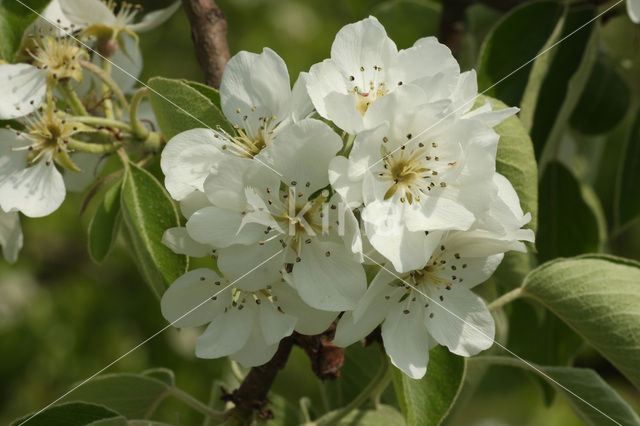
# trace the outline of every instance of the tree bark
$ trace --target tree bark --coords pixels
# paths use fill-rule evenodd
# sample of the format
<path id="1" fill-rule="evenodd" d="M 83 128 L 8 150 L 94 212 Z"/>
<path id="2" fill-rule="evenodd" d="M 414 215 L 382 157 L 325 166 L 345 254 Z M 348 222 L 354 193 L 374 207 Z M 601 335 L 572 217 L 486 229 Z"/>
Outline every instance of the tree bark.
<path id="1" fill-rule="evenodd" d="M 213 0 L 182 0 L 183 7 L 191 24 L 191 34 L 199 64 L 204 71 L 206 84 L 215 88 L 219 88 L 224 68 L 230 57 L 226 38 L 227 30 L 227 22 L 225 16 Z"/>

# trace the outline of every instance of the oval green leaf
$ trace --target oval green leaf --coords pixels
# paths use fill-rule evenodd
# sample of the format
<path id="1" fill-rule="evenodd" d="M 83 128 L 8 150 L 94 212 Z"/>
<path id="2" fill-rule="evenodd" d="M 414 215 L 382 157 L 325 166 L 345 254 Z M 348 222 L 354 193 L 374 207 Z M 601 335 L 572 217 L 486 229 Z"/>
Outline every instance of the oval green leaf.
<path id="1" fill-rule="evenodd" d="M 640 387 L 640 364 L 638 357 L 638 349 L 640 345 L 640 264 L 629 260 L 603 255 L 586 255 L 568 259 L 560 259 L 546 263 L 531 272 L 526 278 L 523 287 L 523 294 L 538 301 L 566 323 L 608 359 L 637 387 Z"/>
<path id="2" fill-rule="evenodd" d="M 466 369 L 466 363 L 465 359 L 449 352 L 447 348 L 438 345 L 430 351 L 426 375 L 420 380 L 413 380 L 393 366 L 393 381 L 396 395 L 406 421 L 407 425 L 411 426 L 415 425 L 424 426 L 439 425 L 448 414 L 456 399 L 461 389 Z"/>
<path id="3" fill-rule="evenodd" d="M 142 274 L 159 298 L 174 280 L 186 272 L 188 265 L 187 256 L 176 254 L 161 242 L 165 230 L 180 225 L 178 212 L 170 197 L 160 182 L 149 172 L 133 164 L 130 164 L 125 174 L 121 194 L 121 202 L 122 216 L 126 225 L 126 236 L 137 264 Z"/>
<path id="4" fill-rule="evenodd" d="M 149 80 L 149 86 L 152 90 L 150 94 L 151 103 L 154 113 L 164 137 L 168 140 L 177 134 L 193 128 L 208 128 L 215 129 L 219 126 L 232 134 L 233 129 L 221 111 L 212 101 L 209 97 L 201 92 L 205 90 L 203 87 L 195 88 L 183 81 L 157 77 Z M 208 89 L 207 93 L 212 93 Z"/>
<path id="5" fill-rule="evenodd" d="M 637 184 L 640 182 L 640 109 L 638 109 L 634 121 L 632 125 L 622 159 L 621 169 L 618 178 L 616 196 L 616 215 L 617 225 L 621 227 L 640 216 L 640 185 Z"/>
<path id="6" fill-rule="evenodd" d="M 598 426 L 603 425 L 610 426 L 613 422 L 627 426 L 640 426 L 640 420 L 637 415 L 624 399 L 619 396 L 595 371 L 589 369 L 566 367 L 541 366 L 524 363 L 511 357 L 492 356 L 478 358 L 492 363 L 523 368 L 536 374 L 561 393 L 577 416 L 588 425 Z"/>
<path id="7" fill-rule="evenodd" d="M 8 62 L 13 62 L 16 54 L 20 49 L 24 33 L 33 22 L 38 18 L 38 14 L 44 10 L 51 0 L 36 0 L 24 1 L 25 4 L 15 1 L 4 1 L 0 2 L 0 56 Z"/>
<path id="8" fill-rule="evenodd" d="M 140 419 L 147 418 L 152 414 L 161 400 L 168 395 L 170 386 L 165 382 L 149 376 L 132 374 L 108 374 L 99 376 L 79 387 L 67 396 L 65 400 L 80 400 L 105 406 L 128 418 L 136 418 Z"/>
<path id="9" fill-rule="evenodd" d="M 107 256 L 114 244 L 117 238 L 121 220 L 120 211 L 120 200 L 122 180 L 119 180 L 107 190 L 103 199 L 100 203 L 89 225 L 88 232 L 88 248 L 89 254 L 92 260 L 97 263 L 101 263 Z"/>
<path id="10" fill-rule="evenodd" d="M 28 426 L 85 426 L 101 420 L 121 418 L 120 414 L 101 405 L 94 404 L 83 402 L 70 402 L 52 406 L 39 413 L 33 413 L 16 420 L 10 426 L 17 426 L 28 421 Z"/>

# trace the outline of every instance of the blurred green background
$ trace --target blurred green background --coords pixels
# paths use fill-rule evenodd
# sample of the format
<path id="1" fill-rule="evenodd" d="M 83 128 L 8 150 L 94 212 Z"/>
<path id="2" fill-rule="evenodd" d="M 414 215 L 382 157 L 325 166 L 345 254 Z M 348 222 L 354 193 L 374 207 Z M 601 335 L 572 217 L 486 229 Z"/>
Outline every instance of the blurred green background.
<path id="1" fill-rule="evenodd" d="M 102 266 L 91 263 L 86 250 L 86 228 L 92 211 L 78 215 L 84 194 L 69 194 L 62 208 L 44 219 L 22 219 L 26 246 L 15 266 L 0 263 L 0 425 L 43 407 L 81 380 L 94 373 L 164 326 L 158 303 L 139 275 L 122 242 Z M 327 57 L 335 33 L 344 25 L 372 14 L 379 18 L 399 48 L 409 47 L 417 38 L 437 34 L 440 6 L 439 2 L 414 0 L 397 1 L 237 0 L 221 0 L 217 2 L 226 15 L 229 27 L 228 40 L 232 54 L 240 50 L 259 52 L 265 45 L 275 50 L 287 62 L 292 80 L 302 71 Z M 558 396 L 550 406 L 544 406 L 541 387 L 529 376 L 515 369 L 492 367 L 473 396 L 447 422 L 456 425 L 581 425 L 563 400 Z M 213 380 L 217 378 L 232 384 L 226 360 L 197 360 L 193 354 L 193 342 L 199 331 L 169 329 L 119 362 L 105 372 L 137 372 L 154 367 L 166 367 L 175 371 L 178 386 L 204 401 L 208 400 Z M 142 81 L 156 75 L 202 81 L 202 74 L 195 59 L 187 19 L 181 9 L 173 18 L 159 29 L 140 37 L 145 63 Z M 606 176 L 615 173 L 616 162 L 596 171 L 589 169 L 589 159 L 594 155 L 614 156 L 620 151 L 624 121 L 608 137 L 592 138 L 582 151 L 571 153 L 576 172 L 593 184 L 601 198 L 606 216 L 611 221 L 613 204 Z M 311 374 L 306 356 L 297 347 L 286 369 L 279 376 L 273 390 L 294 400 L 309 395 L 318 411 L 331 405 L 335 390 L 332 384 L 323 385 Z M 481 5 L 474 5 L 467 13 L 465 34 L 457 56 L 464 70 L 474 67 L 482 39 L 502 13 Z M 621 375 L 591 349 L 585 348 L 575 364 L 594 368 L 636 408 L 640 407 L 640 396 Z M 640 228 L 636 223 L 610 240 L 608 251 L 640 260 Z M 202 417 L 177 401 L 166 400 L 157 416 L 169 422 L 184 425 L 201 424 Z M 368 363 L 360 362 L 350 364 L 345 386 L 357 390 L 367 383 L 356 379 L 368 370 Z M 359 353 L 375 368 L 376 358 L 375 348 L 352 348 Z M 148 0 L 141 3 L 149 10 L 161 7 L 169 2 Z M 622 17 L 608 22 L 618 30 L 627 21 Z M 628 36 L 638 38 L 638 32 L 631 28 Z"/>

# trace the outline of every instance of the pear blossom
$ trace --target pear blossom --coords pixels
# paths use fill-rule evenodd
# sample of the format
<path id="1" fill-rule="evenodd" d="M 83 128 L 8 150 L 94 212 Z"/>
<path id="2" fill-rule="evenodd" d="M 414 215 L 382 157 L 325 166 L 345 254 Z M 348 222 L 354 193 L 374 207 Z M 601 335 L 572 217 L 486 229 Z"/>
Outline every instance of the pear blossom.
<path id="1" fill-rule="evenodd" d="M 513 250 L 526 251 L 522 241 L 533 241 L 533 231 L 520 228 L 530 220 L 530 214 L 523 215 L 515 192 L 506 178 L 496 173 L 495 180 L 500 189 L 491 207 L 470 231 L 449 231 L 442 234 L 437 246 L 429 256 L 425 266 L 410 271 L 400 272 L 388 264 L 382 267 L 371 283 L 365 295 L 353 311 L 345 313 L 339 321 L 334 341 L 338 346 L 347 346 L 363 338 L 382 322 L 383 345 L 393 364 L 409 376 L 416 379 L 423 377 L 427 369 L 429 350 L 437 344 L 445 345 L 452 353 L 463 356 L 472 356 L 492 345 L 495 333 L 494 321 L 483 300 L 471 291 L 473 287 L 483 282 L 491 276 L 502 260 L 504 251 Z M 508 219 L 501 224 L 502 230 L 484 228 L 486 224 L 501 219 Z"/>
<path id="2" fill-rule="evenodd" d="M 234 134 L 230 134 L 222 129 L 194 129 L 183 132 L 173 137 L 162 151 L 161 167 L 165 175 L 165 186 L 174 199 L 181 200 L 194 191 L 203 191 L 202 185 L 208 174 L 214 171 L 220 162 L 234 156 L 254 158 L 259 162 L 264 162 L 264 152 L 288 126 L 306 117 L 313 108 L 305 90 L 305 74 L 301 75 L 292 90 L 286 64 L 273 50 L 265 48 L 261 54 L 257 54 L 243 51 L 232 57 L 226 66 L 221 82 L 220 93 L 222 112 L 233 126 Z"/>
<path id="3" fill-rule="evenodd" d="M 48 90 L 58 81 L 67 81 L 71 79 L 80 82 L 82 78 L 82 70 L 79 64 L 79 60 L 88 58 L 88 54 L 72 39 L 67 37 L 60 38 L 50 35 L 40 37 L 34 37 L 35 46 L 28 51 L 33 60 L 33 64 L 20 63 L 16 64 L 0 64 L 0 119 L 13 119 L 27 115 L 37 110 L 43 103 Z"/>
<path id="4" fill-rule="evenodd" d="M 627 0 L 626 5 L 627 3 L 627 11 L 630 18 L 632 22 L 637 23 L 635 24 L 640 23 L 640 0 Z"/>
<path id="5" fill-rule="evenodd" d="M 0 207 L 0 245 L 2 248 L 4 258 L 10 263 L 15 263 L 23 244 L 23 237 L 20 224 L 19 213 L 15 211 L 6 212 Z"/>
<path id="6" fill-rule="evenodd" d="M 0 129 L 0 208 L 6 212 L 19 211 L 30 217 L 40 217 L 48 215 L 57 209 L 64 200 L 66 192 L 63 178 L 56 165 L 76 172 L 80 171 L 71 160 L 67 146 L 69 139 L 77 133 L 87 129 L 83 125 L 66 120 L 64 116 L 60 116 L 51 108 L 25 117 L 25 131 L 17 131 L 10 129 Z"/>
<path id="7" fill-rule="evenodd" d="M 217 171 L 206 178 L 203 189 L 211 205 L 200 209 L 189 216 L 186 227 L 189 237 L 199 243 L 215 247 L 220 268 L 231 268 L 239 273 L 245 268 L 246 260 L 253 258 L 253 252 L 263 245 L 274 241 L 284 249 L 283 264 L 290 266 L 282 268 L 284 277 L 299 293 L 301 298 L 312 308 L 336 311 L 351 309 L 366 289 L 366 278 L 360 262 L 361 244 L 357 222 L 351 210 L 338 208 L 338 199 L 329 199 L 327 168 L 329 163 L 341 146 L 341 140 L 328 125 L 313 119 L 306 119 L 285 128 L 263 157 L 268 167 L 251 159 L 231 157 L 218 165 Z"/>
<path id="8" fill-rule="evenodd" d="M 366 120 L 370 106 L 380 99 L 403 85 L 414 84 L 424 89 L 424 101 L 435 101 L 449 98 L 457 86 L 460 73 L 459 65 L 447 47 L 439 43 L 435 37 L 428 37 L 417 40 L 411 48 L 399 51 L 393 41 L 388 37 L 384 28 L 375 17 L 371 16 L 358 22 L 344 26 L 337 34 L 331 48 L 331 58 L 312 66 L 310 70 L 307 86 L 309 94 L 317 111 L 321 116 L 334 122 L 338 127 L 351 134 L 359 133 L 370 125 L 371 120 Z"/>
<path id="9" fill-rule="evenodd" d="M 304 334 L 317 334 L 326 330 L 336 317 L 338 313 L 317 310 L 305 305 L 293 288 L 281 279 L 279 265 L 282 249 L 277 242 L 260 246 L 258 259 L 244 258 L 244 268 L 239 276 L 221 266 L 224 277 L 210 269 L 202 268 L 188 272 L 174 282 L 163 295 L 161 302 L 162 314 L 175 326 L 181 328 L 210 324 L 196 342 L 196 356 L 203 358 L 217 358 L 228 356 L 247 367 L 261 365 L 270 360 L 276 351 L 280 340 L 295 331 Z"/>
<path id="10" fill-rule="evenodd" d="M 484 211 L 497 192 L 493 179 L 497 146 L 499 136 L 481 119 L 466 115 L 462 118 L 445 112 L 450 101 L 423 103 L 424 93 L 419 87 L 407 84 L 372 105 L 364 119 L 382 123 L 376 127 L 358 134 L 348 158 L 337 157 L 331 161 L 329 177 L 333 187 L 352 208 L 363 204 L 362 218 L 368 239 L 375 249 L 390 260 L 398 271 L 404 272 L 422 267 L 439 241 L 444 230 L 468 230 L 480 212 Z"/>

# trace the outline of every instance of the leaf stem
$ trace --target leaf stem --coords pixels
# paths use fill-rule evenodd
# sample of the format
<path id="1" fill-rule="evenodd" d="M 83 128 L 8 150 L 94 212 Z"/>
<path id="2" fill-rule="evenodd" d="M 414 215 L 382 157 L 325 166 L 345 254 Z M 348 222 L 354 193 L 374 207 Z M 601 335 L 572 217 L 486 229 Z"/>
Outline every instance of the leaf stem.
<path id="1" fill-rule="evenodd" d="M 92 63 L 85 61 L 81 60 L 80 63 L 81 66 L 94 74 L 103 82 L 106 87 L 112 91 L 119 101 L 123 106 L 128 113 L 130 109 L 127 99 L 117 84 L 113 79 L 108 72 L 104 70 L 100 67 Z M 105 106 L 112 102 L 109 100 L 105 100 Z M 104 67 L 110 67 L 109 63 Z"/>
<path id="2" fill-rule="evenodd" d="M 177 398 L 185 403 L 195 410 L 203 414 L 208 417 L 222 419 L 225 417 L 225 413 L 220 411 L 214 410 L 189 394 L 175 387 L 168 388 L 169 394 Z"/>
<path id="3" fill-rule="evenodd" d="M 118 150 L 122 145 L 121 143 L 99 144 L 80 141 L 73 139 L 69 139 L 67 146 L 71 149 L 75 150 L 95 154 L 107 154 L 112 153 Z"/>
<path id="4" fill-rule="evenodd" d="M 77 116 L 73 117 L 73 121 L 75 121 L 90 125 L 97 126 L 117 128 L 129 132 L 133 131 L 129 124 L 116 120 L 109 119 L 101 117 L 87 116 Z"/>
<path id="5" fill-rule="evenodd" d="M 489 311 L 493 311 L 514 300 L 518 298 L 522 295 L 523 291 L 522 287 L 518 287 L 504 294 L 490 303 L 488 306 Z"/>
<path id="6" fill-rule="evenodd" d="M 391 370 L 388 361 L 385 359 L 376 375 L 360 394 L 358 395 L 347 405 L 333 413 L 331 413 L 322 417 L 314 423 L 318 426 L 329 426 L 337 424 L 338 422 L 352 411 L 360 406 L 366 401 L 371 398 L 376 399 L 382 393 L 389 383 L 391 379 Z"/>
<path id="7" fill-rule="evenodd" d="M 71 87 L 69 81 L 65 81 L 58 85 L 58 87 L 62 93 L 66 101 L 69 105 L 74 114 L 80 116 L 88 116 L 89 114 L 76 93 Z"/>
<path id="8" fill-rule="evenodd" d="M 142 124 L 138 118 L 138 108 L 141 101 L 148 93 L 148 88 L 140 88 L 135 94 L 132 99 L 129 113 L 130 115 L 131 127 L 135 136 L 140 139 L 145 140 L 149 134 L 149 130 Z"/>

